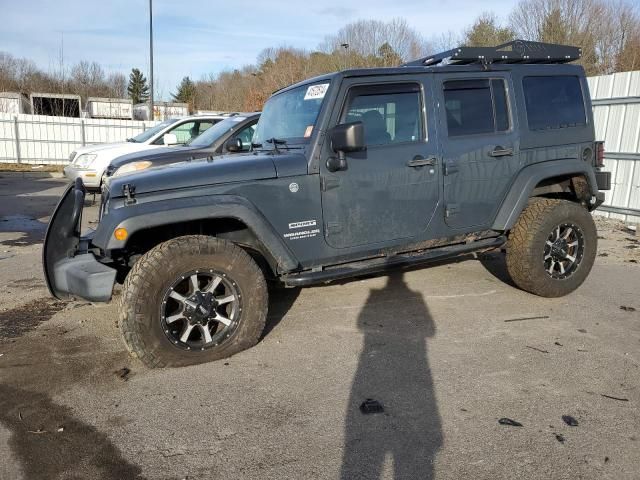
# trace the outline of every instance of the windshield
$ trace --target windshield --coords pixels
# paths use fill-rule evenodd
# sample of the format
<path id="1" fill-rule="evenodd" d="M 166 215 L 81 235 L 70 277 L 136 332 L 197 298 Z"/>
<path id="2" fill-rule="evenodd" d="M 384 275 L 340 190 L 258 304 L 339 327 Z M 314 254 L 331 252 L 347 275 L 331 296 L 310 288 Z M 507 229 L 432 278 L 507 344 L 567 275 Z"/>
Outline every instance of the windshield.
<path id="1" fill-rule="evenodd" d="M 254 135 L 253 144 L 262 144 L 274 138 L 290 144 L 307 143 L 312 134 L 323 100 L 330 84 L 327 82 L 301 86 L 285 92 L 272 96 L 265 105 Z"/>
<path id="2" fill-rule="evenodd" d="M 146 130 L 138 135 L 127 140 L 128 141 L 138 143 L 143 143 L 148 140 L 168 126 L 176 122 L 179 119 L 170 119 L 164 121 L 157 125 Z"/>
<path id="3" fill-rule="evenodd" d="M 204 148 L 209 147 L 221 137 L 230 130 L 236 127 L 241 122 L 246 119 L 246 117 L 240 116 L 233 116 L 225 119 L 217 123 L 198 136 L 197 136 L 186 144 L 193 147 Z"/>

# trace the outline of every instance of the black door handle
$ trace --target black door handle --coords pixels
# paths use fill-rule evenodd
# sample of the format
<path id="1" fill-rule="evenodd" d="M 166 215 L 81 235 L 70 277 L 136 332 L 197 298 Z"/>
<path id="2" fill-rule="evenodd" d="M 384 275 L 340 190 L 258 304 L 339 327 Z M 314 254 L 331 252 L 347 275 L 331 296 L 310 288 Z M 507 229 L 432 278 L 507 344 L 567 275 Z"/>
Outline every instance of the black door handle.
<path id="1" fill-rule="evenodd" d="M 407 166 L 411 167 L 434 166 L 435 166 L 437 162 L 437 158 L 435 157 L 425 158 L 419 155 L 417 155 L 411 160 L 407 163 Z"/>
<path id="2" fill-rule="evenodd" d="M 493 150 L 488 153 L 489 156 L 494 157 L 508 156 L 512 156 L 514 152 L 513 148 L 505 148 L 501 146 L 496 146 Z"/>

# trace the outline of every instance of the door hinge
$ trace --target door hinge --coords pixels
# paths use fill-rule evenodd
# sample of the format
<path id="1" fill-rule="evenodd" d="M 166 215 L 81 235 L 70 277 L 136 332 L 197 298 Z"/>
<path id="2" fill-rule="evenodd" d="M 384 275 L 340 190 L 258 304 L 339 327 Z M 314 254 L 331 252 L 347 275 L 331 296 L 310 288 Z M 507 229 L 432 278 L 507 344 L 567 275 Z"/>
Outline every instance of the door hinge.
<path id="1" fill-rule="evenodd" d="M 340 223 L 334 222 L 328 222 L 325 227 L 326 233 L 329 234 L 333 234 L 342 232 L 342 226 Z"/>
<path id="2" fill-rule="evenodd" d="M 449 160 L 444 162 L 444 175 L 450 175 L 459 171 L 458 167 L 455 161 Z"/>
<path id="3" fill-rule="evenodd" d="M 125 197 L 125 205 L 129 205 L 134 204 L 136 203 L 135 194 L 135 185 L 131 184 L 124 184 L 122 188 L 123 192 L 123 194 Z"/>
<path id="4" fill-rule="evenodd" d="M 326 191 L 339 187 L 341 181 L 337 178 L 333 177 L 322 176 L 321 179 L 321 191 Z"/>
<path id="5" fill-rule="evenodd" d="M 459 204 L 447 204 L 445 210 L 445 214 L 447 218 L 448 218 L 454 215 L 458 214 L 460 209 Z"/>

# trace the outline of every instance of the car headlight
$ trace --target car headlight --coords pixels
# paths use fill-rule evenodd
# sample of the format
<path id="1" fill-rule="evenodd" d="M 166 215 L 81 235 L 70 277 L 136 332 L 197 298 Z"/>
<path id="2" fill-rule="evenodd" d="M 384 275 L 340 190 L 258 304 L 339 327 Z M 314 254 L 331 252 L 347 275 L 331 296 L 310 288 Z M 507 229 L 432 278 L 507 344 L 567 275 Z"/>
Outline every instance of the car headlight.
<path id="1" fill-rule="evenodd" d="M 77 166 L 81 168 L 86 168 L 90 167 L 94 160 L 96 159 L 97 155 L 95 154 L 83 154 L 78 156 L 74 163 Z"/>
<path id="2" fill-rule="evenodd" d="M 147 169 L 152 165 L 152 161 L 139 161 L 126 164 L 120 167 L 115 171 L 113 175 L 114 177 Z"/>

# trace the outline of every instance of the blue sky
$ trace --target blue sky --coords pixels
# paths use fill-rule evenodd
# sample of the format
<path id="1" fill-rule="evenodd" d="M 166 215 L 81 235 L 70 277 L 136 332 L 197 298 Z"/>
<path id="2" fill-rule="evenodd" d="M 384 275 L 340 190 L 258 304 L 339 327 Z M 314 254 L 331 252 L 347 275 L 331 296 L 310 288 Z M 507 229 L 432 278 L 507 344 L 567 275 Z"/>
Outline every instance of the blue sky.
<path id="1" fill-rule="evenodd" d="M 309 49 L 315 48 L 324 38 L 348 23 L 360 19 L 388 20 L 394 17 L 403 17 L 427 38 L 449 31 L 458 31 L 466 26 L 483 11 L 493 11 L 504 19 L 517 0 L 459 0 L 449 2 L 432 0 L 327 0 L 312 2 L 289 0 L 246 1 L 187 0 L 154 0 L 154 66 L 158 97 L 168 98 L 181 78 L 186 75 L 198 80 L 207 74 L 252 63 L 263 48 L 283 45 Z M 148 0 L 29 0 L 18 2 L 14 0 L 0 0 L 0 51 L 31 59 L 45 70 L 57 69 L 59 62 L 61 45 L 64 38 L 64 63 L 70 65 L 82 60 L 98 61 L 107 71 L 129 72 L 133 66 L 148 72 Z"/>

